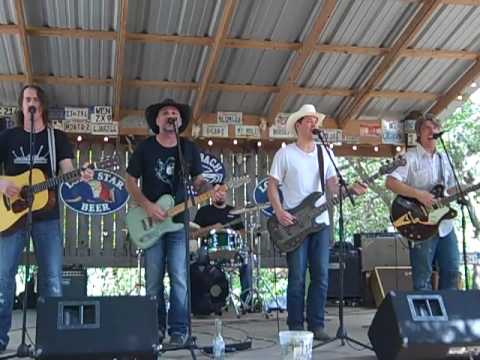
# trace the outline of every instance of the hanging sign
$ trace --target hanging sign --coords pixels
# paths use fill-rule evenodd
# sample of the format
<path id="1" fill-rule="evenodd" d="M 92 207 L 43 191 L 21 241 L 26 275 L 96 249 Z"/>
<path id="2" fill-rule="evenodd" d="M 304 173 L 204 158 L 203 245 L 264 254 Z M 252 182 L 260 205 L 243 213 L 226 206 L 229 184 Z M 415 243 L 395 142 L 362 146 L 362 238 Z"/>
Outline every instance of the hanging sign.
<path id="1" fill-rule="evenodd" d="M 360 139 L 359 136 L 349 135 L 345 135 L 344 133 L 343 138 L 343 143 L 346 144 L 352 144 L 350 145 L 358 144 L 360 143 Z"/>
<path id="2" fill-rule="evenodd" d="M 222 124 L 202 124 L 202 136 L 207 137 L 228 138 L 228 125 Z"/>
<path id="3" fill-rule="evenodd" d="M 63 131 L 67 132 L 68 133 L 90 133 L 90 122 L 87 120 L 73 119 L 69 119 L 71 120 L 64 120 L 63 123 Z"/>
<path id="4" fill-rule="evenodd" d="M 13 106 L 0 106 L 0 117 L 13 117 L 15 114 L 17 110 L 17 107 Z"/>
<path id="5" fill-rule="evenodd" d="M 241 125 L 242 123 L 242 112 L 217 112 L 217 123 L 220 124 L 225 124 L 230 125 L 228 124 L 235 125 Z"/>
<path id="6" fill-rule="evenodd" d="M 78 181 L 72 184 L 64 183 L 60 186 L 60 197 L 67 207 L 79 213 L 87 215 L 105 215 L 117 211 L 125 205 L 129 198 L 129 194 L 125 186 L 125 180 L 121 177 L 113 172 L 101 169 L 95 169 L 93 179 L 88 182 L 82 181 Z"/>
<path id="7" fill-rule="evenodd" d="M 360 129 L 360 137 L 367 137 L 372 138 L 379 139 L 381 135 L 381 125 L 377 123 L 370 124 L 368 123 L 362 123 L 359 125 Z"/>
<path id="8" fill-rule="evenodd" d="M 343 139 L 343 131 L 340 129 L 321 129 L 321 130 L 325 135 L 327 143 L 334 144 L 341 144 Z"/>
<path id="9" fill-rule="evenodd" d="M 392 120 L 382 119 L 382 143 L 386 144 L 399 145 L 404 144 L 404 132 L 403 125 L 400 121 Z"/>
<path id="10" fill-rule="evenodd" d="M 81 120 L 88 121 L 89 119 L 89 109 L 87 108 L 73 107 L 65 107 L 65 120 Z"/>
<path id="11" fill-rule="evenodd" d="M 110 106 L 94 106 L 90 121 L 91 120 L 92 123 L 112 123 L 113 119 L 112 114 L 112 107 Z"/>
<path id="12" fill-rule="evenodd" d="M 235 128 L 235 137 L 238 138 L 252 138 L 259 139 L 260 137 L 260 127 L 256 125 L 236 125 Z"/>
<path id="13" fill-rule="evenodd" d="M 90 125 L 91 133 L 91 134 L 96 135 L 113 136 L 117 136 L 118 134 L 118 122 L 114 121 L 116 122 L 104 123 L 95 123 L 95 122 Z"/>

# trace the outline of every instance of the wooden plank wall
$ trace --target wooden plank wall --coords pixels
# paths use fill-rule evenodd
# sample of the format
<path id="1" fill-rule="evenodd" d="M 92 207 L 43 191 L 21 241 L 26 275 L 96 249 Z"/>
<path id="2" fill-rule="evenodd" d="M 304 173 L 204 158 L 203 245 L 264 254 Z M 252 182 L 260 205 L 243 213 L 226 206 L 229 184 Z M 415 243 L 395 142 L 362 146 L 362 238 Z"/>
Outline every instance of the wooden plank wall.
<path id="1" fill-rule="evenodd" d="M 128 240 L 125 222 L 125 215 L 128 210 L 128 205 L 116 213 L 103 216 L 89 216 L 78 214 L 62 205 L 61 210 L 61 223 L 64 236 L 65 257 L 64 264 L 79 264 L 89 267 L 136 267 L 136 249 Z M 243 149 L 239 148 L 237 152 L 230 149 L 208 147 L 200 150 L 213 154 L 222 160 L 226 169 L 227 180 L 234 176 L 250 175 L 251 182 L 229 192 L 227 201 L 239 209 L 253 202 L 253 191 L 258 182 L 267 176 L 274 152 L 257 149 Z M 274 255 L 273 248 L 266 230 L 266 223 L 267 219 L 262 212 L 251 212 L 243 215 L 248 234 L 245 240 L 253 251 L 259 256 L 262 267 L 285 266 L 284 256 Z M 74 165 L 79 166 L 86 162 L 94 161 L 115 154 L 119 157 L 121 166 L 117 173 L 124 178 L 129 155 L 126 145 L 111 143 L 94 143 L 82 142 L 75 144 L 75 157 Z M 195 215 L 196 209 L 191 212 L 192 220 Z"/>

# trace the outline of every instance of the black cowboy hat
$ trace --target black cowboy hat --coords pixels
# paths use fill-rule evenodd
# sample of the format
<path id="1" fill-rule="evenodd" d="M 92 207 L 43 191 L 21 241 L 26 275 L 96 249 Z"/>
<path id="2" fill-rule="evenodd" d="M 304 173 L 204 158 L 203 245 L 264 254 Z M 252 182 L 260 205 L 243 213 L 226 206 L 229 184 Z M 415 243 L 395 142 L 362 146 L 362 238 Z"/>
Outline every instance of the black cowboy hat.
<path id="1" fill-rule="evenodd" d="M 156 123 L 157 116 L 160 109 L 167 106 L 172 106 L 178 109 L 182 120 L 182 124 L 179 128 L 179 133 L 183 132 L 186 129 L 191 118 L 191 107 L 187 104 L 176 103 L 173 99 L 166 99 L 161 102 L 151 105 L 146 108 L 145 113 L 146 119 L 149 126 L 154 133 L 158 135 L 159 129 Z"/>

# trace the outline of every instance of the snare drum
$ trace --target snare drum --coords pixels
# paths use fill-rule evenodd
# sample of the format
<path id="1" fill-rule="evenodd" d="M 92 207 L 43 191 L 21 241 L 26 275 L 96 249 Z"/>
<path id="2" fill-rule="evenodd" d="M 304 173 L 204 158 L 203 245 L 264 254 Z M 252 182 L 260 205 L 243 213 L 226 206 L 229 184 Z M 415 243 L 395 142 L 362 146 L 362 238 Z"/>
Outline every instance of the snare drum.
<path id="1" fill-rule="evenodd" d="M 239 233 L 231 229 L 224 229 L 222 230 L 211 230 L 209 235 L 204 243 L 207 248 L 210 260 L 219 261 L 229 261 L 237 256 L 239 252 L 243 247 L 243 242 L 241 237 Z"/>

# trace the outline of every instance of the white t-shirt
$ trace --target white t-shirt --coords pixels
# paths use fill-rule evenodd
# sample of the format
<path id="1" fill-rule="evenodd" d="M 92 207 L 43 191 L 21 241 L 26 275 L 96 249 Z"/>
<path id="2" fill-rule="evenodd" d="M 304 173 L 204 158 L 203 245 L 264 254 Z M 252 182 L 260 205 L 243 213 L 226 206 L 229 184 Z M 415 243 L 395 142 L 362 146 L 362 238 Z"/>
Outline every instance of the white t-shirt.
<path id="1" fill-rule="evenodd" d="M 443 183 L 447 189 L 455 186 L 454 177 L 447 159 L 446 155 L 435 152 L 433 156 L 429 153 L 419 144 L 415 148 L 409 149 L 404 156 L 407 162 L 405 166 L 399 167 L 388 176 L 390 176 L 408 185 L 420 190 L 429 191 L 437 184 Z M 453 228 L 453 224 L 452 220 L 444 220 L 439 225 L 439 235 L 443 237 L 449 234 Z"/>
<path id="2" fill-rule="evenodd" d="M 281 187 L 283 198 L 283 207 L 286 209 L 291 209 L 297 206 L 310 194 L 317 191 L 323 192 L 320 180 L 317 150 L 317 145 L 314 151 L 307 153 L 300 149 L 295 142 L 278 150 L 274 157 L 269 175 L 276 179 Z M 322 147 L 324 163 L 324 176 L 325 182 L 330 178 L 336 176 L 333 164 L 330 159 L 324 148 Z M 330 224 L 328 214 L 326 211 L 316 218 L 317 223 L 321 223 Z M 323 204 L 326 200 L 324 195 L 317 201 L 316 206 Z"/>

